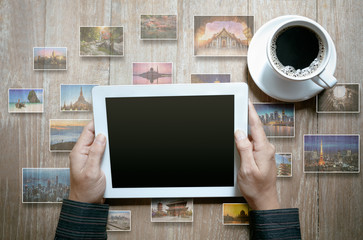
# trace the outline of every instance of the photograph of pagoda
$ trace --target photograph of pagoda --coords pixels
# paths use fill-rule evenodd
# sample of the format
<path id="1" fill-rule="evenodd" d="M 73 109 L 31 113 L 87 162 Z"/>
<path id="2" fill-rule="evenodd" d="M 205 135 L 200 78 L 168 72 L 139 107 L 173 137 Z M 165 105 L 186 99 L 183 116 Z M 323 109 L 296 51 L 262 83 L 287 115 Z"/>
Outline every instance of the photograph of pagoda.
<path id="1" fill-rule="evenodd" d="M 263 125 L 264 130 L 267 137 L 272 138 L 272 137 L 279 138 L 286 138 L 295 137 L 295 105 L 292 103 L 253 103 L 257 113 Z"/>
<path id="2" fill-rule="evenodd" d="M 304 173 L 360 173 L 360 150 L 359 146 L 360 142 L 360 136 L 356 134 L 348 135 L 304 135 Z"/>
<path id="3" fill-rule="evenodd" d="M 151 222 L 193 222 L 193 199 L 152 199 L 151 206 Z"/>
<path id="4" fill-rule="evenodd" d="M 292 177 L 292 153 L 277 153 L 276 152 L 275 157 L 277 172 L 277 177 Z"/>
<path id="5" fill-rule="evenodd" d="M 230 74 L 191 74 L 191 83 L 226 83 L 230 82 L 231 76 Z"/>
<path id="6" fill-rule="evenodd" d="M 194 56 L 247 56 L 248 46 L 253 36 L 254 28 L 254 16 L 194 16 Z"/>
<path id="7" fill-rule="evenodd" d="M 127 210 L 109 210 L 108 219 L 106 229 L 108 231 L 131 231 L 131 211 Z"/>
<path id="8" fill-rule="evenodd" d="M 331 89 L 325 90 L 321 93 L 317 95 L 316 100 L 316 109 L 317 113 L 360 113 L 360 84 L 356 83 L 339 83 Z"/>
<path id="9" fill-rule="evenodd" d="M 87 112 L 88 111 L 92 111 L 92 88 L 98 85 L 85 85 L 87 84 L 78 85 L 74 84 L 70 85 L 62 85 L 64 84 L 60 85 L 60 109 L 64 112 L 83 111 Z"/>
<path id="10" fill-rule="evenodd" d="M 247 203 L 224 203 L 223 206 L 223 214 L 222 212 L 223 225 L 249 225 L 249 213 L 250 209 Z"/>
<path id="11" fill-rule="evenodd" d="M 141 15 L 141 37 L 139 37 L 143 40 L 176 40 L 177 38 L 177 16 L 175 15 Z"/>
<path id="12" fill-rule="evenodd" d="M 33 69 L 36 70 L 67 70 L 67 48 L 65 47 L 34 47 L 33 50 L 33 62 L 34 64 Z"/>
<path id="13" fill-rule="evenodd" d="M 172 79 L 173 65 L 171 62 L 134 62 L 133 65 L 133 83 L 134 85 L 145 84 L 170 84 L 172 83 Z"/>
<path id="14" fill-rule="evenodd" d="M 42 113 L 44 110 L 44 89 L 38 89 L 18 88 L 10 88 L 8 91 L 8 109 L 9 113 Z"/>

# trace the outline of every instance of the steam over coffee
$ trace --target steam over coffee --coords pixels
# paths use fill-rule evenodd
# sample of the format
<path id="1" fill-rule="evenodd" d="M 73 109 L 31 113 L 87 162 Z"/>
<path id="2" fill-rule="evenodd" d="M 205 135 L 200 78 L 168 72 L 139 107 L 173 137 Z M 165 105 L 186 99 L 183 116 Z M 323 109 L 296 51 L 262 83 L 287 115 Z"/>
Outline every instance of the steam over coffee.
<path id="1" fill-rule="evenodd" d="M 305 77 L 313 73 L 320 65 L 323 61 L 325 54 L 325 48 L 323 42 L 317 34 L 308 28 L 300 26 L 291 26 L 282 30 L 272 39 L 271 46 L 271 52 L 272 60 L 276 67 L 285 74 L 290 77 Z"/>

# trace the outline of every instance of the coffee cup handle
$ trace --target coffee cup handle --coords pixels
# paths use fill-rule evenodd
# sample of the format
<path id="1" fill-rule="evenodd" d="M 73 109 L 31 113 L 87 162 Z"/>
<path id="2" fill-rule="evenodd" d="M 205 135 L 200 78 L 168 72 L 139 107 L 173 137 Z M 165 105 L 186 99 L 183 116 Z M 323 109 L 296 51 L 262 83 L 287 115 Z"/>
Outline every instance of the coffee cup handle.
<path id="1" fill-rule="evenodd" d="M 337 79 L 331 74 L 329 74 L 325 71 L 324 71 L 319 75 L 312 78 L 312 79 L 316 84 L 325 89 L 329 89 L 333 87 L 337 83 Z"/>

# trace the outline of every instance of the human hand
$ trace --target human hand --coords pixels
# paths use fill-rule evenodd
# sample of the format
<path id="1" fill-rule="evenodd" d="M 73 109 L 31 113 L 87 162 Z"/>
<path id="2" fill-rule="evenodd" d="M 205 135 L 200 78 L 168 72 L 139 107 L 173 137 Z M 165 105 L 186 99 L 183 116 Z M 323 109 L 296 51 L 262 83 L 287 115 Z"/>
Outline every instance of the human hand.
<path id="1" fill-rule="evenodd" d="M 94 122 L 92 121 L 84 127 L 83 131 L 69 156 L 70 160 L 70 188 L 69 199 L 75 201 L 91 203 L 104 203 L 103 195 L 104 195 L 106 184 L 106 180 L 104 172 L 100 168 L 102 158 L 106 145 L 106 139 L 104 135 L 100 134 L 95 138 Z"/>
<path id="2" fill-rule="evenodd" d="M 238 172 L 237 180 L 239 188 L 242 194 L 247 201 L 250 207 L 255 210 L 263 210 L 276 209 L 280 208 L 278 200 L 276 185 L 276 174 L 275 151 L 275 147 L 268 140 L 263 129 L 263 127 L 258 115 L 252 103 L 249 100 L 249 123 L 251 135 L 249 140 L 244 132 L 240 130 L 235 131 L 235 138 L 236 146 L 241 158 L 241 166 Z"/>

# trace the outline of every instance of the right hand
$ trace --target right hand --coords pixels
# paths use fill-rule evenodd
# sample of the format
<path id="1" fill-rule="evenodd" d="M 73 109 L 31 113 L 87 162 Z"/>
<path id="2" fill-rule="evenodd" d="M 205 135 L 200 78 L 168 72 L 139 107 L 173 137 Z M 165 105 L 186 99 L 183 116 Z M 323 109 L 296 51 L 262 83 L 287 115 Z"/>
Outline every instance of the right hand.
<path id="1" fill-rule="evenodd" d="M 243 196 L 247 201 L 250 207 L 255 210 L 263 210 L 276 209 L 280 208 L 278 200 L 276 185 L 276 178 L 275 147 L 268 140 L 263 129 L 263 127 L 258 115 L 252 103 L 249 100 L 249 123 L 251 135 L 251 142 L 247 137 L 246 133 L 240 130 L 235 131 L 235 138 L 236 146 L 241 158 L 241 166 L 238 172 L 237 182 L 240 190 Z"/>

